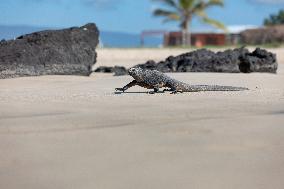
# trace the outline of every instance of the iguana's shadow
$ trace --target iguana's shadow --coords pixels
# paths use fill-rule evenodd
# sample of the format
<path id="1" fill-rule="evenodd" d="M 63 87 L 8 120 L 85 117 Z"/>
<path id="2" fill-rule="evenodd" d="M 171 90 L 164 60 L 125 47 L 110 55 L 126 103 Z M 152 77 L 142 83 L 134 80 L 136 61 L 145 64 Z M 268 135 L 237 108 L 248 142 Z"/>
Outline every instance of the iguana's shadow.
<path id="1" fill-rule="evenodd" d="M 117 95 L 124 94 L 153 94 L 153 93 L 145 91 L 146 92 L 120 92 L 117 91 L 113 93 Z M 156 92 L 156 94 L 164 93 L 166 92 L 161 91 L 160 92 Z"/>
<path id="2" fill-rule="evenodd" d="M 114 94 L 149 94 L 149 92 L 114 92 Z"/>

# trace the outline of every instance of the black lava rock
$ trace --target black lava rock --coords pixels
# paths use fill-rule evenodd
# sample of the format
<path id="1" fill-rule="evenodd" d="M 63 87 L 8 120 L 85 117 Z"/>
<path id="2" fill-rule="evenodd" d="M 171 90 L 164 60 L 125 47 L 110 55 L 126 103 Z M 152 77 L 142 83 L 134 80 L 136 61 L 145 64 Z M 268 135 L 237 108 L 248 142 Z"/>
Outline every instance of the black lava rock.
<path id="1" fill-rule="evenodd" d="M 240 71 L 245 73 L 256 72 L 265 72 L 276 73 L 277 71 L 278 66 L 276 58 L 276 55 L 267 51 L 263 49 L 257 48 L 256 50 L 251 53 L 246 54 L 246 56 L 242 56 L 240 62 L 239 67 Z"/>
<path id="2" fill-rule="evenodd" d="M 171 56 L 165 60 L 157 63 L 153 61 L 149 61 L 144 64 L 139 64 L 134 67 L 140 67 L 144 69 L 148 69 L 157 70 L 163 72 L 215 72 L 236 73 L 265 72 L 272 73 L 276 73 L 278 66 L 276 58 L 276 55 L 263 49 L 258 48 L 254 51 L 251 54 L 248 49 L 244 48 L 239 48 L 231 50 L 231 49 L 221 52 L 215 53 L 209 50 L 205 49 L 201 49 L 180 55 L 175 57 Z"/>
<path id="3" fill-rule="evenodd" d="M 95 51 L 98 44 L 99 32 L 95 24 L 91 23 L 84 26 L 60 30 L 51 30 L 43 31 L 21 36 L 14 40 L 4 41 L 0 41 L 0 78 L 9 78 L 25 76 L 54 75 L 81 75 L 86 76 L 90 75 L 92 66 L 96 63 L 97 52 Z"/>
<path id="4" fill-rule="evenodd" d="M 127 75 L 128 73 L 128 71 L 125 67 L 121 66 L 116 66 L 113 68 L 114 76 L 116 76 Z"/>
<path id="5" fill-rule="evenodd" d="M 275 73 L 277 72 L 278 64 L 276 59 L 276 55 L 263 49 L 258 48 L 252 52 L 245 48 L 239 48 L 231 50 L 231 49 L 221 52 L 216 53 L 206 49 L 201 49 L 180 55 L 175 57 L 171 56 L 164 61 L 158 62 L 151 60 L 143 64 L 139 64 L 133 67 L 140 67 L 143 69 L 157 70 L 163 72 L 213 72 L 236 73 L 241 73 L 262 72 Z M 112 70 L 109 72 L 114 72 L 113 67 L 103 68 L 97 69 L 97 72 L 108 72 L 108 70 Z M 127 73 L 126 69 L 122 67 L 119 68 L 126 71 L 115 75 L 126 75 Z"/>
<path id="6" fill-rule="evenodd" d="M 113 67 L 101 66 L 97 68 L 94 72 L 101 73 L 113 73 Z"/>
<path id="7" fill-rule="evenodd" d="M 94 72 L 105 73 L 114 73 L 114 77 L 115 76 L 127 75 L 128 74 L 128 70 L 125 67 L 121 66 L 108 67 L 106 66 L 101 66 L 97 68 Z"/>

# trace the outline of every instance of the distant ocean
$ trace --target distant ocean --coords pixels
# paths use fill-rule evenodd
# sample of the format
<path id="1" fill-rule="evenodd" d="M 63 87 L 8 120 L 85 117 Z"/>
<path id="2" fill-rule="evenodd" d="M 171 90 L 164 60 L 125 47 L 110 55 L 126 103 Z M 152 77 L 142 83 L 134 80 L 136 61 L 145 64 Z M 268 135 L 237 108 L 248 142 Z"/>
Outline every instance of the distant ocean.
<path id="1" fill-rule="evenodd" d="M 100 31 L 100 42 L 101 42 L 100 46 L 104 47 L 131 48 L 136 47 L 140 47 L 140 35 L 138 34 L 125 33 L 121 32 L 107 31 Z M 8 39 L 13 39 L 19 36 L 30 33 L 49 29 L 55 29 L 53 28 L 38 27 L 26 26 L 8 26 L 0 25 L 0 40 L 3 39 L 10 40 Z M 144 41 L 144 46 L 147 47 L 160 47 L 163 41 L 162 36 L 160 37 L 146 37 Z"/>

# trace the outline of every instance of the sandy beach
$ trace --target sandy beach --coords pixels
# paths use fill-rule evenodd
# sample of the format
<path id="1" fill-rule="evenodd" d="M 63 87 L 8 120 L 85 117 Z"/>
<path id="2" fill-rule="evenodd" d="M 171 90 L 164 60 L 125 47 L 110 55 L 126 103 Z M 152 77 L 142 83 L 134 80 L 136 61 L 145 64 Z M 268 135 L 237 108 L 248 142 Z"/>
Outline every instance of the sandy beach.
<path id="1" fill-rule="evenodd" d="M 248 87 L 250 91 L 230 92 L 211 92 L 187 93 L 172 95 L 168 93 L 151 95 L 146 93 L 146 89 L 134 87 L 124 94 L 114 94 L 114 88 L 121 87 L 133 79 L 129 76 L 114 77 L 110 74 L 94 74 L 90 77 L 68 76 L 53 76 L 31 77 L 0 80 L 0 188 L 7 189 L 144 189 L 266 189 L 282 189 L 284 184 L 284 49 L 269 49 L 278 55 L 279 69 L 277 74 L 256 73 L 248 74 L 204 73 L 172 73 L 168 75 L 191 84 L 212 84 Z M 185 49 L 98 49 L 98 66 L 108 66 L 121 65 L 129 67 L 150 59 L 162 60 L 171 55 L 175 55 L 188 51 Z"/>

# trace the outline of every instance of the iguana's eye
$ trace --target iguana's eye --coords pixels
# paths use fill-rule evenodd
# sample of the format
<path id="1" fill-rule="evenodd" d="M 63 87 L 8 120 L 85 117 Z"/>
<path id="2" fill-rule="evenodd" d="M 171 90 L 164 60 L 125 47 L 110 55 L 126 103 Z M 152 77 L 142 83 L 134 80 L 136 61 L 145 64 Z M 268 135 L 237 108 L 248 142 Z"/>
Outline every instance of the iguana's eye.
<path id="1" fill-rule="evenodd" d="M 129 73 L 132 73 L 136 70 L 134 68 L 130 68 L 129 71 Z"/>

